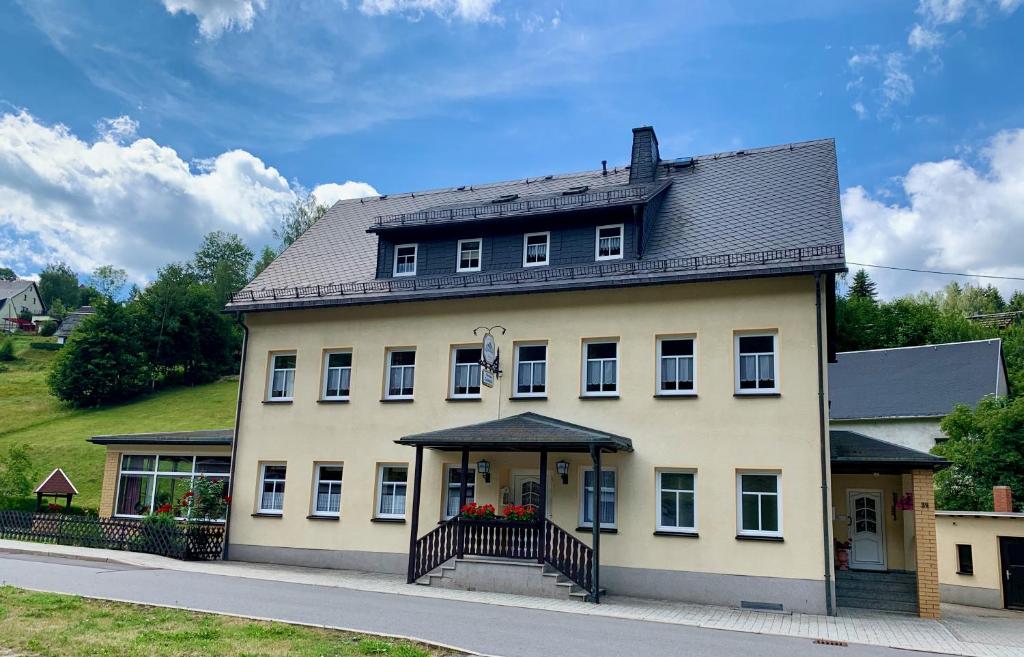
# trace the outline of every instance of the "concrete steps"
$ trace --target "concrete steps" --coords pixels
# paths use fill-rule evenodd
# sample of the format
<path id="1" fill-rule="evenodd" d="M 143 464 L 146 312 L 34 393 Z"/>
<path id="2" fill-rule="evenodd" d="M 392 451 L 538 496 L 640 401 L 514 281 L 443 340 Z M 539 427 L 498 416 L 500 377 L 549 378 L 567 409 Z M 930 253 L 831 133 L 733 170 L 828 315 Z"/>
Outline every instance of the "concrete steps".
<path id="1" fill-rule="evenodd" d="M 836 571 L 836 589 L 837 603 L 839 607 L 850 607 L 909 613 L 917 613 L 917 591 L 916 574 L 907 572 Z"/>
<path id="2" fill-rule="evenodd" d="M 451 589 L 505 593 L 559 599 L 585 599 L 586 592 L 549 566 L 532 561 L 497 558 L 467 557 L 460 559 L 453 559 L 418 580 L 416 584 Z"/>

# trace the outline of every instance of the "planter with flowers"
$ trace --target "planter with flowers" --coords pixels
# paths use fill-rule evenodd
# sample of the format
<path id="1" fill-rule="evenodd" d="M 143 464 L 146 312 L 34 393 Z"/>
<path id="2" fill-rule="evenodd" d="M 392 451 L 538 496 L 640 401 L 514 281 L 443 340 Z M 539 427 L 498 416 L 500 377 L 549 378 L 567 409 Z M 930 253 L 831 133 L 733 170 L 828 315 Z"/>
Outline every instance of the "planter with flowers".
<path id="1" fill-rule="evenodd" d="M 490 504 L 479 505 L 475 501 L 463 506 L 460 511 L 460 517 L 469 520 L 491 520 L 495 519 L 495 507 Z"/>
<path id="2" fill-rule="evenodd" d="M 528 522 L 536 519 L 536 507 L 532 505 L 518 505 L 508 504 L 503 509 L 502 514 L 505 519 L 511 521 L 515 521 Z"/>

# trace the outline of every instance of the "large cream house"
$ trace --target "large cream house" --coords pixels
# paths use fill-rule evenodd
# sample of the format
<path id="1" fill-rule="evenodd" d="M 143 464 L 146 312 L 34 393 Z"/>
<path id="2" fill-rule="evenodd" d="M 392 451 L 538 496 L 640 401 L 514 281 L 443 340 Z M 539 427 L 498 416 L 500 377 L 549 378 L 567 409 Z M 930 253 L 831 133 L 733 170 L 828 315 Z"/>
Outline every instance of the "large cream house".
<path id="1" fill-rule="evenodd" d="M 339 202 L 227 305 L 247 331 L 231 467 L 232 506 L 227 529 L 228 559 L 403 573 L 411 583 L 599 599 L 602 592 L 770 609 L 835 613 L 838 606 L 871 603 L 878 577 L 893 576 L 911 588 L 909 604 L 923 615 L 937 615 L 931 473 L 941 460 L 848 431 L 830 441 L 827 410 L 827 366 L 833 321 L 834 275 L 845 268 L 835 148 L 831 139 L 679 159 L 661 159 L 653 128 L 637 128 L 628 166 Z M 529 506 L 537 519 L 460 518 L 460 508 L 472 503 Z M 851 562 L 868 580 L 850 579 L 838 568 L 834 539 L 852 541 Z M 150 499 L 119 500 L 110 492 L 107 508 L 144 509 Z M 894 502 L 911 492 L 915 507 L 897 512 Z M 111 477 L 118 476 L 118 456 L 107 458 Z"/>

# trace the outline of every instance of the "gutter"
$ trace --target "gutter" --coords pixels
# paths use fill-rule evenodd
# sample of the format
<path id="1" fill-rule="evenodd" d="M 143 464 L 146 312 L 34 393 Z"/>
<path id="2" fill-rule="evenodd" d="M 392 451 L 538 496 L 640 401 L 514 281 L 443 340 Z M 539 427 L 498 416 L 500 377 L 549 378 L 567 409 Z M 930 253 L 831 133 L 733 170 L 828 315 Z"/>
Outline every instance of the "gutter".
<path id="1" fill-rule="evenodd" d="M 824 359 L 821 298 L 822 294 L 822 273 L 815 273 L 815 296 L 818 394 L 820 445 L 821 491 L 823 531 L 824 577 L 826 587 L 825 592 L 826 614 L 831 617 L 835 614 L 832 596 L 832 579 L 830 567 L 832 562 L 831 525 L 828 472 L 829 458 L 826 401 L 826 395 L 824 387 Z"/>
<path id="2" fill-rule="evenodd" d="M 229 476 L 228 495 L 234 502 L 233 492 L 236 476 L 237 447 L 239 440 L 239 433 L 244 387 L 244 378 L 246 366 L 249 335 L 249 327 L 245 324 L 242 313 L 235 313 L 235 321 L 243 329 L 243 339 L 239 378 L 239 383 L 236 406 L 236 414 L 231 451 L 231 460 Z M 224 539 L 222 549 L 222 560 L 229 560 L 230 532 L 231 526 L 232 504 L 228 504 L 224 532 Z"/>

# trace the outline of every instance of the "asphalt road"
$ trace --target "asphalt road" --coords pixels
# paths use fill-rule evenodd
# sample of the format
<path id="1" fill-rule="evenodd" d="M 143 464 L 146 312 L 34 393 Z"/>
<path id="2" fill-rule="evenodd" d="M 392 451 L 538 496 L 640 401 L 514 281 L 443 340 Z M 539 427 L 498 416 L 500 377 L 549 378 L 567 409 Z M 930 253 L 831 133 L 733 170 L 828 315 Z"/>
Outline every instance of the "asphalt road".
<path id="1" fill-rule="evenodd" d="M 155 569 L 144 569 L 108 563 L 0 553 L 0 583 L 25 588 L 171 606 L 411 637 L 502 657 L 634 657 L 791 657 L 798 655 L 833 657 L 906 657 L 906 651 L 854 644 L 844 647 L 816 645 L 810 640 L 555 612 L 335 588 Z"/>

